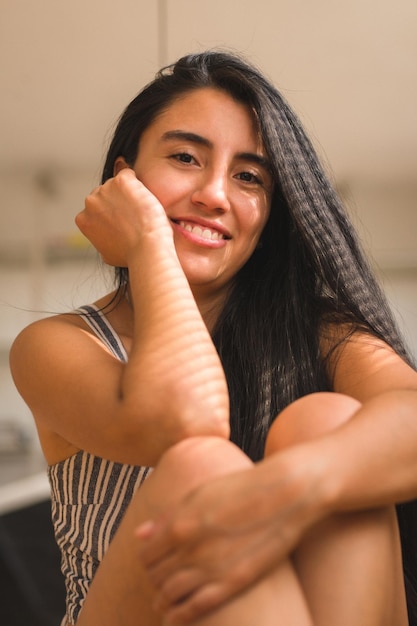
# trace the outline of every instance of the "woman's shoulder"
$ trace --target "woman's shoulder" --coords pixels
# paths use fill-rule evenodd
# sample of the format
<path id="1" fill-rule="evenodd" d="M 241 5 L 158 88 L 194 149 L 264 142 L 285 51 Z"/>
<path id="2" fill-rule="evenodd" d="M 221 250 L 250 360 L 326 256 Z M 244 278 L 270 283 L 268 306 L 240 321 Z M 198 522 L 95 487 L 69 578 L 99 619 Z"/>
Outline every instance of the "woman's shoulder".
<path id="1" fill-rule="evenodd" d="M 46 346 L 54 341 L 58 336 L 66 337 L 64 336 L 80 335 L 79 331 L 85 331 L 91 334 L 91 329 L 84 319 L 89 311 L 103 311 L 104 315 L 106 310 L 114 294 L 110 294 L 89 305 L 82 306 L 74 310 L 45 317 L 33 322 L 21 330 L 12 344 L 11 354 L 13 354 L 30 349 L 33 343 L 38 348 L 40 344 Z"/>
<path id="2" fill-rule="evenodd" d="M 32 351 L 47 350 L 49 345 L 52 349 L 57 340 L 68 338 L 78 334 L 87 327 L 81 316 L 75 312 L 59 314 L 40 319 L 33 322 L 21 330 L 13 342 L 10 352 L 11 363 L 12 367 L 17 357 L 27 358 Z"/>
<path id="3" fill-rule="evenodd" d="M 34 347 L 38 349 L 43 345 L 46 346 L 55 340 L 56 335 L 62 334 L 73 331 L 74 328 L 82 329 L 83 323 L 79 316 L 74 313 L 66 313 L 51 316 L 37 320 L 33 322 L 21 330 L 13 342 L 10 353 L 11 357 L 22 354 L 23 356 Z"/>
<path id="4" fill-rule="evenodd" d="M 10 368 L 17 389 L 29 407 L 35 419 L 43 449 L 49 464 L 73 455 L 79 449 L 65 433 L 70 423 L 79 412 L 78 399 L 83 385 L 93 388 L 101 385 L 100 379 L 102 370 L 115 367 L 116 361 L 106 346 L 87 323 L 78 310 L 47 317 L 34 322 L 22 330 L 16 338 L 10 350 Z M 99 310 L 105 302 L 99 301 L 93 304 L 92 310 Z"/>
<path id="5" fill-rule="evenodd" d="M 38 367 L 45 370 L 57 367 L 62 360 L 71 358 L 71 355 L 82 357 L 84 351 L 89 350 L 89 345 L 93 346 L 99 344 L 91 328 L 77 309 L 69 312 L 49 316 L 35 321 L 21 330 L 13 342 L 9 354 L 11 372 L 18 387 L 21 379 L 27 378 L 32 369 Z M 105 298 L 94 303 L 94 308 L 99 309 L 105 302 Z M 35 375 L 30 378 L 36 379 Z"/>
<path id="6" fill-rule="evenodd" d="M 366 331 L 349 324 L 330 324 L 323 328 L 321 335 L 321 351 L 326 363 L 334 391 L 345 393 L 364 401 L 377 394 L 396 389 L 417 389 L 417 373 L 389 344 L 382 339 Z"/>

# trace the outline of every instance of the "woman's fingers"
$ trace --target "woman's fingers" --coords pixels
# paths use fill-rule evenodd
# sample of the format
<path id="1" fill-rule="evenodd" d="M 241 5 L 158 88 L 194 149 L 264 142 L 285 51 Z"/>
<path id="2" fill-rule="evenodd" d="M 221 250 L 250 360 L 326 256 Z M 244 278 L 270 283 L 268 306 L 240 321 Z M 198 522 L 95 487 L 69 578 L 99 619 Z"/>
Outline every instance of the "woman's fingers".
<path id="1" fill-rule="evenodd" d="M 156 608 L 164 613 L 175 606 L 183 603 L 188 598 L 196 593 L 203 585 L 204 580 L 198 569 L 190 567 L 176 572 L 166 581 L 156 596 Z"/>
<path id="2" fill-rule="evenodd" d="M 275 458 L 273 469 L 282 479 L 274 484 L 273 498 L 270 489 L 271 469 L 266 461 L 253 468 L 216 479 L 190 493 L 179 506 L 162 520 L 145 523 L 138 533 L 142 538 L 141 559 L 156 590 L 159 607 L 172 620 L 185 623 L 218 606 L 251 586 L 280 562 L 294 549 L 303 534 L 315 520 L 310 509 L 310 479 L 301 479 L 299 457 L 296 453 L 294 471 L 290 470 L 287 458 L 284 462 L 281 471 L 277 471 Z M 258 480 L 260 471 L 265 481 Z"/>
<path id="3" fill-rule="evenodd" d="M 203 616 L 217 608 L 229 599 L 223 592 L 221 587 L 216 583 L 212 583 L 200 588 L 181 603 L 172 606 L 164 612 L 165 623 L 175 625 L 188 624 Z"/>
<path id="4" fill-rule="evenodd" d="M 84 210 L 79 213 L 75 219 L 77 226 L 99 252 L 107 264 L 118 266 L 126 266 L 129 253 L 135 246 L 140 245 L 141 239 L 149 233 L 157 232 L 162 241 L 166 237 L 172 240 L 172 230 L 163 208 L 156 197 L 137 179 L 134 171 L 128 168 L 124 168 L 114 177 L 92 191 L 86 198 Z"/>

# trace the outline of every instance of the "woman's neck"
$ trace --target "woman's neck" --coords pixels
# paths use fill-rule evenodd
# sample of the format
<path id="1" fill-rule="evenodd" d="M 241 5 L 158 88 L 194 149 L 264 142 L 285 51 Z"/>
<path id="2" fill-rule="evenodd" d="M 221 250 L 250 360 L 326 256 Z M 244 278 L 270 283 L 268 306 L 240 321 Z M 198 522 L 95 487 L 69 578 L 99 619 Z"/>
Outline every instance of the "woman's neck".
<path id="1" fill-rule="evenodd" d="M 227 294 L 224 290 L 209 295 L 196 292 L 193 289 L 193 294 L 198 308 L 210 334 L 212 333 L 223 308 Z"/>

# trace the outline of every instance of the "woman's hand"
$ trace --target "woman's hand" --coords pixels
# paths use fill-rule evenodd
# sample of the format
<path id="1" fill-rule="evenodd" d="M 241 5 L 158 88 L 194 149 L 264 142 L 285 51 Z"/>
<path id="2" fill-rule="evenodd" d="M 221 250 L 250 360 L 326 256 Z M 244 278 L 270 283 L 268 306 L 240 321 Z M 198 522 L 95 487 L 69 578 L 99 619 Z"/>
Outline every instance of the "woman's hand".
<path id="1" fill-rule="evenodd" d="M 156 521 L 146 523 L 137 530 L 143 543 L 141 558 L 157 591 L 156 605 L 170 622 L 185 624 L 216 608 L 256 582 L 294 549 L 307 529 L 320 518 L 314 497 L 313 472 L 290 470 L 290 455 L 284 453 L 264 461 L 253 468 L 216 479 L 190 494 L 175 511 Z M 291 460 L 299 463 L 300 459 L 297 453 Z"/>
<path id="2" fill-rule="evenodd" d="M 133 170 L 129 168 L 123 168 L 116 176 L 95 189 L 85 200 L 85 208 L 76 217 L 76 224 L 81 231 L 92 243 L 107 264 L 120 267 L 127 267 L 129 254 L 140 242 L 144 236 L 156 234 L 162 246 L 173 240 L 171 227 L 162 206 L 155 196 L 138 180 Z"/>

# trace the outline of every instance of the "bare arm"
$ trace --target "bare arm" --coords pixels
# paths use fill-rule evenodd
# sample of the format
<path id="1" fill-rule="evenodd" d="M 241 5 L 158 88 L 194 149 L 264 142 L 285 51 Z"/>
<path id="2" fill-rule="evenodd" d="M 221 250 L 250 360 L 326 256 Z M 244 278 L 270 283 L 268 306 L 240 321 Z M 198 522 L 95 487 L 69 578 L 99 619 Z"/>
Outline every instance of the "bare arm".
<path id="1" fill-rule="evenodd" d="M 312 442 L 316 455 L 326 455 L 330 467 L 335 469 L 327 475 L 323 496 L 334 510 L 344 510 L 389 504 L 417 497 L 417 373 L 382 342 L 365 335 L 357 335 L 341 350 L 334 373 L 334 390 L 352 396 L 361 402 L 362 406 L 353 419 L 321 441 Z"/>
<path id="2" fill-rule="evenodd" d="M 200 488 L 185 500 L 182 506 L 152 524 L 144 525 L 139 534 L 145 544 L 142 554 L 152 580 L 160 592 L 161 608 L 185 622 L 220 604 L 252 584 L 295 548 L 311 527 L 333 513 L 377 507 L 417 497 L 417 374 L 385 344 L 359 334 L 348 343 L 338 357 L 334 372 L 335 391 L 355 397 L 363 404 L 349 421 L 328 434 L 287 448 L 266 458 L 251 470 L 229 476 Z M 190 580 L 185 574 L 190 571 L 194 574 Z"/>
<path id="3" fill-rule="evenodd" d="M 161 205 L 137 179 L 132 171 L 125 169 L 119 175 L 91 194 L 86 202 L 86 208 L 77 218 L 77 224 L 97 248 L 107 262 L 113 265 L 128 266 L 133 304 L 134 328 L 129 362 L 125 365 L 110 355 L 97 339 L 81 328 L 75 316 L 61 316 L 34 323 L 17 338 L 11 352 L 11 366 L 16 385 L 33 412 L 41 431 L 53 433 L 73 446 L 119 461 L 153 465 L 167 447 L 187 436 L 202 434 L 228 435 L 228 398 L 226 384 L 220 362 L 176 255 L 171 228 Z"/>

